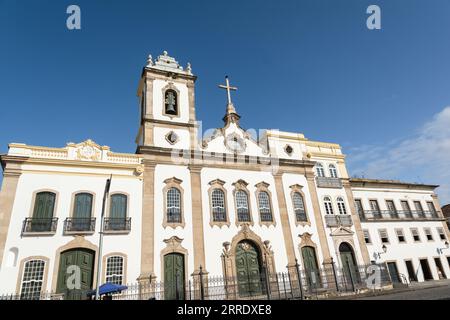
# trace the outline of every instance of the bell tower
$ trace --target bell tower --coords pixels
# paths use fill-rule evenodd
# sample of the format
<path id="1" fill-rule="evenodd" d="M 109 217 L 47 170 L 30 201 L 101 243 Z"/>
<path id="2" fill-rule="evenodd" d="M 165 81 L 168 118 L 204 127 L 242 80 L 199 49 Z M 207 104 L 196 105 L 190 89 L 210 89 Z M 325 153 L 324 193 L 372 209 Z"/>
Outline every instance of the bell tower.
<path id="1" fill-rule="evenodd" d="M 136 141 L 138 148 L 142 146 L 151 147 L 183 149 L 197 149 L 197 131 L 198 125 L 196 121 L 195 108 L 195 90 L 194 85 L 197 77 L 192 73 L 192 69 L 189 62 L 185 69 L 172 57 L 168 55 L 167 50 L 160 54 L 154 62 L 150 54 L 146 65 L 143 69 L 137 93 L 139 99 L 140 115 L 140 125 Z"/>

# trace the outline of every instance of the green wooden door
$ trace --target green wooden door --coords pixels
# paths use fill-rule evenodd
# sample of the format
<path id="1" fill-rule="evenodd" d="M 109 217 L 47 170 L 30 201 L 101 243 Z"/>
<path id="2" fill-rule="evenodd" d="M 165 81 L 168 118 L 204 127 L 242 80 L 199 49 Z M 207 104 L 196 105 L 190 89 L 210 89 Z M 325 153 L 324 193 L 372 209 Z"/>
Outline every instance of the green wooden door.
<path id="1" fill-rule="evenodd" d="M 72 230 L 77 231 L 81 231 L 90 230 L 90 220 L 92 212 L 92 208 L 93 196 L 88 193 L 80 193 L 75 196 L 75 200 L 72 225 Z"/>
<path id="2" fill-rule="evenodd" d="M 306 274 L 307 282 L 310 288 L 315 288 L 319 287 L 321 282 L 319 270 L 316 256 L 315 251 L 313 247 L 306 246 L 302 248 L 302 253 L 304 268 Z"/>
<path id="3" fill-rule="evenodd" d="M 94 261 L 95 255 L 93 251 L 86 249 L 76 249 L 72 250 L 66 251 L 61 254 L 57 286 L 57 293 L 65 293 L 65 299 L 72 300 L 86 299 L 86 293 L 90 290 L 92 290 L 93 280 Z M 68 288 L 68 285 L 76 283 L 73 281 L 68 281 L 69 277 L 73 276 L 74 272 L 68 272 L 69 266 L 77 266 L 80 271 L 80 283 L 79 288 Z"/>
<path id="4" fill-rule="evenodd" d="M 260 295 L 262 294 L 261 277 L 260 271 L 261 269 L 259 256 L 258 251 L 255 247 L 251 242 L 246 241 L 238 244 L 236 251 L 236 269 L 237 273 L 238 287 L 239 295 L 242 297 Z"/>
<path id="5" fill-rule="evenodd" d="M 388 262 L 387 264 L 390 276 L 393 283 L 399 283 L 401 282 L 398 271 L 397 266 L 395 262 Z"/>
<path id="6" fill-rule="evenodd" d="M 167 300 L 184 300 L 185 275 L 184 264 L 184 256 L 181 254 L 175 253 L 164 255 L 164 298 Z"/>
<path id="7" fill-rule="evenodd" d="M 31 225 L 31 232 L 40 232 L 51 231 L 52 220 L 54 211 L 55 201 L 55 194 L 51 192 L 41 192 L 36 194 L 35 202 L 32 220 Z"/>
<path id="8" fill-rule="evenodd" d="M 339 248 L 340 252 L 340 256 L 342 265 L 344 279 L 347 289 L 355 289 L 353 286 L 359 283 L 360 279 L 357 267 L 356 262 L 352 248 L 346 243 L 342 243 Z"/>

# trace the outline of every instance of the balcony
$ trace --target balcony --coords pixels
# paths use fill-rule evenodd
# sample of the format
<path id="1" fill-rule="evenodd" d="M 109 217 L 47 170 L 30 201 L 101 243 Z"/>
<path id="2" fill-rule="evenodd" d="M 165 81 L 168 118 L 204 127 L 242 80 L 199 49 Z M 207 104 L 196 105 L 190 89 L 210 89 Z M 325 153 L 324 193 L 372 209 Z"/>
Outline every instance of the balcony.
<path id="1" fill-rule="evenodd" d="M 64 223 L 64 233 L 67 234 L 93 234 L 95 230 L 95 223 L 96 219 L 94 218 L 67 218 Z"/>
<path id="2" fill-rule="evenodd" d="M 340 178 L 324 177 L 315 177 L 316 181 L 317 187 L 324 188 L 342 188 L 342 182 Z"/>
<path id="3" fill-rule="evenodd" d="M 22 235 L 30 235 L 28 236 L 36 235 L 40 236 L 47 235 L 52 235 L 56 233 L 58 218 L 26 218 L 23 223 L 22 231 Z"/>
<path id="4" fill-rule="evenodd" d="M 325 220 L 327 228 L 328 227 L 341 227 L 339 226 L 347 227 L 351 227 L 353 224 L 352 220 L 351 215 L 336 215 L 328 214 L 330 215 L 325 215 Z"/>
<path id="5" fill-rule="evenodd" d="M 436 211 L 427 211 L 395 210 L 364 210 L 359 212 L 359 217 L 362 222 L 381 221 L 418 221 L 437 220 L 441 220 L 441 219 Z"/>
<path id="6" fill-rule="evenodd" d="M 131 230 L 131 217 L 125 218 L 111 218 L 107 217 L 109 218 L 104 218 L 104 233 L 129 233 Z"/>

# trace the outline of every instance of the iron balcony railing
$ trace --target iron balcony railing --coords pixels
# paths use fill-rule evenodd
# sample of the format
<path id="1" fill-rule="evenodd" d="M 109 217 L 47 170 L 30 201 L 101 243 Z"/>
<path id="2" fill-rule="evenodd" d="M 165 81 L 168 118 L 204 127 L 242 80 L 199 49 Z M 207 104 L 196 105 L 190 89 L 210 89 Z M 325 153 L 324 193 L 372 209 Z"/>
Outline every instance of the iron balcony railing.
<path id="1" fill-rule="evenodd" d="M 338 227 L 342 226 L 345 227 L 349 227 L 353 225 L 351 215 L 344 214 L 346 215 L 327 215 L 325 216 L 326 226 L 329 227 Z"/>
<path id="2" fill-rule="evenodd" d="M 317 187 L 326 188 L 341 188 L 343 187 L 342 182 L 340 178 L 328 177 L 315 177 L 316 181 Z"/>
<path id="3" fill-rule="evenodd" d="M 64 232 L 67 233 L 93 233 L 95 230 L 95 223 L 96 219 L 94 218 L 67 218 L 64 222 Z"/>
<path id="4" fill-rule="evenodd" d="M 113 232 L 118 231 L 130 231 L 131 229 L 131 217 L 123 218 L 111 218 L 107 217 L 105 218 L 104 219 L 104 231 L 109 231 Z"/>
<path id="5" fill-rule="evenodd" d="M 22 232 L 22 234 L 47 233 L 55 233 L 56 231 L 57 226 L 58 218 L 26 218 L 23 223 Z"/>
<path id="6" fill-rule="evenodd" d="M 440 218 L 437 211 L 412 210 L 411 210 L 364 210 L 359 212 L 359 216 L 361 221 L 367 222 L 371 221 L 388 220 L 435 220 Z"/>

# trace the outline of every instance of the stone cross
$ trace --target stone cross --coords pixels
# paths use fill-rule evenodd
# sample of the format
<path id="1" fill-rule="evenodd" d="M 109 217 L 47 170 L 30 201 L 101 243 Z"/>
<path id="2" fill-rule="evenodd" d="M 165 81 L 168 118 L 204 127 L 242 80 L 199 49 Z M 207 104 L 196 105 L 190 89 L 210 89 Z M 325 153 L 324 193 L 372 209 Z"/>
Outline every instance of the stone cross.
<path id="1" fill-rule="evenodd" d="M 220 88 L 226 89 L 227 93 L 228 104 L 230 105 L 232 104 L 231 99 L 231 94 L 230 92 L 231 90 L 236 91 L 237 89 L 237 87 L 234 87 L 230 86 L 228 76 L 225 77 L 226 85 L 219 85 Z"/>

